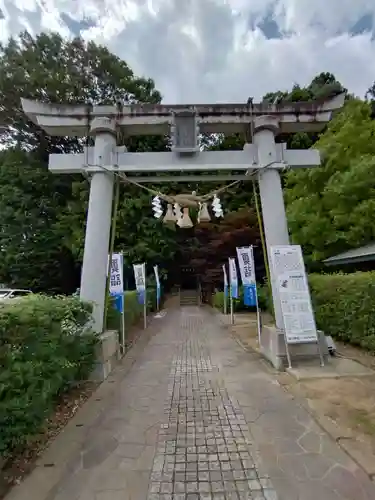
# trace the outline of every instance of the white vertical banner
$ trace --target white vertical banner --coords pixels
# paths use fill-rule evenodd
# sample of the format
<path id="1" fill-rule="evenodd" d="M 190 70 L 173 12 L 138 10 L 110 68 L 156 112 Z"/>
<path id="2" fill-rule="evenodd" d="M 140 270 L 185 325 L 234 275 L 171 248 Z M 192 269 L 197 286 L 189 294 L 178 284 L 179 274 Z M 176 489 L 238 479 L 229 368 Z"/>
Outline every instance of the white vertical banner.
<path id="1" fill-rule="evenodd" d="M 111 259 L 110 274 L 110 278 L 109 291 L 112 296 L 118 295 L 122 295 L 124 290 L 122 258 L 122 254 L 118 253 L 113 253 Z"/>
<path id="2" fill-rule="evenodd" d="M 224 287 L 228 287 L 228 281 L 225 265 L 224 263 L 222 267 L 223 271 L 224 283 Z"/>
<path id="3" fill-rule="evenodd" d="M 234 324 L 234 305 L 233 300 L 234 298 L 238 298 L 238 279 L 237 275 L 236 262 L 235 258 L 230 258 L 228 260 L 229 264 L 229 268 L 230 290 L 230 310 L 231 324 Z"/>
<path id="4" fill-rule="evenodd" d="M 237 256 L 239 264 L 240 273 L 243 286 L 243 291 L 244 305 L 252 307 L 256 307 L 257 317 L 257 323 L 258 339 L 260 344 L 260 315 L 258 303 L 257 291 L 256 284 L 255 265 L 252 245 L 247 247 L 237 247 Z"/>
<path id="5" fill-rule="evenodd" d="M 255 268 L 253 254 L 253 249 L 250 245 L 249 247 L 238 247 L 236 248 L 240 272 L 242 282 L 244 286 L 251 285 L 256 283 L 255 272 Z"/>
<path id="6" fill-rule="evenodd" d="M 229 265 L 229 269 L 230 287 L 231 297 L 234 298 L 238 298 L 238 280 L 237 273 L 236 262 L 235 258 L 230 258 L 228 259 Z"/>
<path id="7" fill-rule="evenodd" d="M 154 270 L 156 285 L 156 296 L 157 306 L 157 310 L 159 313 L 160 303 L 160 294 L 161 290 L 160 281 L 158 270 L 158 266 L 156 265 L 154 266 Z"/>
<path id="8" fill-rule="evenodd" d="M 125 302 L 124 291 L 123 268 L 123 257 L 122 253 L 114 253 L 107 258 L 111 259 L 110 272 L 109 293 L 113 298 L 114 302 L 114 306 L 121 314 L 121 337 L 122 353 L 125 354 Z"/>
<path id="9" fill-rule="evenodd" d="M 224 287 L 224 313 L 226 316 L 227 312 L 227 307 L 228 289 L 228 279 L 225 265 L 224 263 L 222 267 L 223 271 Z"/>
<path id="10" fill-rule="evenodd" d="M 147 326 L 147 307 L 146 286 L 146 263 L 140 264 L 133 264 L 136 288 L 138 296 L 139 303 L 144 305 L 144 328 L 148 327 Z"/>

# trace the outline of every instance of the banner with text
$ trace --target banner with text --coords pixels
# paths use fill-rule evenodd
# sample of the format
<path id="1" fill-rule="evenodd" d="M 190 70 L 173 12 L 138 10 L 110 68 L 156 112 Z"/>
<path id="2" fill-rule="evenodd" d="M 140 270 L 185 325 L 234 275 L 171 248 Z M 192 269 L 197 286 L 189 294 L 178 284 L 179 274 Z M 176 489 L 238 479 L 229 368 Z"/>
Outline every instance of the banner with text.
<path id="1" fill-rule="evenodd" d="M 271 247 L 271 259 L 273 271 L 278 288 L 278 292 L 280 299 L 286 338 L 287 342 L 292 344 L 297 343 L 317 342 L 318 338 L 314 316 L 312 308 L 310 295 L 301 248 L 299 245 L 286 245 L 284 246 L 275 246 Z"/>
<path id="2" fill-rule="evenodd" d="M 156 265 L 155 264 L 154 269 L 156 285 L 157 301 L 157 305 L 159 305 L 160 300 L 161 288 L 159 275 L 158 270 L 158 266 Z"/>
<path id="3" fill-rule="evenodd" d="M 119 312 L 123 312 L 123 295 L 124 291 L 123 272 L 123 258 L 122 254 L 118 253 L 113 253 L 111 258 L 110 275 L 109 292 L 112 297 L 114 297 L 115 307 Z"/>
<path id="4" fill-rule="evenodd" d="M 235 258 L 230 258 L 228 259 L 229 265 L 229 269 L 230 289 L 231 297 L 234 298 L 238 298 L 238 279 L 237 275 L 236 262 Z"/>
<path id="5" fill-rule="evenodd" d="M 251 306 L 255 307 L 257 304 L 257 295 L 254 258 L 253 255 L 253 249 L 250 245 L 249 247 L 237 247 L 237 256 L 239 264 L 240 273 L 243 286 L 244 294 L 244 304 L 247 306 Z"/>
<path id="6" fill-rule="evenodd" d="M 133 264 L 135 280 L 135 283 L 138 296 L 138 300 L 140 304 L 144 304 L 145 303 L 146 281 L 146 274 L 145 263 L 141 264 Z"/>
<path id="7" fill-rule="evenodd" d="M 226 271 L 225 264 L 223 264 L 222 269 L 223 269 L 224 283 L 224 293 L 225 299 L 228 295 L 228 280 Z"/>

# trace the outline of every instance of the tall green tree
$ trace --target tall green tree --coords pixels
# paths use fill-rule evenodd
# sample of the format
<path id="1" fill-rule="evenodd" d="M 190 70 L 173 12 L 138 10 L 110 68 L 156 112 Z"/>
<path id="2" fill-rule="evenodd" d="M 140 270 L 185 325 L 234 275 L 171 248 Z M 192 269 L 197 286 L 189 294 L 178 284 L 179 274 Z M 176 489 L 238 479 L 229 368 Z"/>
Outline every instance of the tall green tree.
<path id="1" fill-rule="evenodd" d="M 287 174 L 285 191 L 287 203 L 288 220 L 294 242 L 303 245 L 306 256 L 311 264 L 319 265 L 323 259 L 352 247 L 356 247 L 367 243 L 375 238 L 375 227 L 373 223 L 375 212 L 374 192 L 375 184 L 373 173 L 375 149 L 375 123 L 371 117 L 371 105 L 358 99 L 353 99 L 347 102 L 343 110 L 335 117 L 314 147 L 320 149 L 323 159 L 323 165 L 318 168 L 292 171 Z"/>
<path id="2" fill-rule="evenodd" d="M 34 38 L 25 32 L 0 47 L 0 122 L 8 127 L 0 137 L 0 144 L 9 150 L 1 155 L 2 204 L 7 206 L 7 222 L 2 229 L 1 250 L 8 257 L 0 262 L 0 275 L 15 285 L 33 287 L 39 290 L 69 292 L 79 285 L 79 269 L 82 256 L 89 183 L 81 175 L 53 175 L 48 172 L 48 154 L 53 153 L 67 153 L 82 152 L 84 145 L 93 141 L 71 137 L 51 137 L 29 120 L 21 109 L 21 97 L 48 102 L 84 103 L 89 107 L 96 104 L 126 104 L 136 102 L 158 103 L 162 99 L 152 80 L 136 77 L 127 64 L 104 47 L 78 38 L 69 41 L 56 34 L 41 34 Z M 117 244 L 133 259 L 137 253 L 141 259 L 146 253 L 154 255 L 161 248 L 172 248 L 164 253 L 173 258 L 172 239 L 165 228 L 157 227 L 154 220 L 143 221 L 151 216 L 150 196 L 130 186 L 124 186 L 120 202 Z M 126 141 L 129 151 L 148 151 L 168 149 L 168 139 L 161 137 L 136 138 Z M 28 264 L 28 270 L 19 268 L 22 261 Z M 40 258 L 44 254 L 44 272 Z M 15 237 L 18 230 L 22 235 L 21 239 Z M 12 195 L 17 184 L 17 195 Z M 58 267 L 60 272 L 49 271 Z"/>

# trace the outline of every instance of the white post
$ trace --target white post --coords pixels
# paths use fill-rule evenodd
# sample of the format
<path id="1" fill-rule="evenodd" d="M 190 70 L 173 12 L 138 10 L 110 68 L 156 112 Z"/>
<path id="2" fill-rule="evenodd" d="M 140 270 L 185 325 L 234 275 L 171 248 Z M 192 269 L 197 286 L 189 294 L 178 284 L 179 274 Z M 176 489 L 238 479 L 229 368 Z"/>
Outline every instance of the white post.
<path id="1" fill-rule="evenodd" d="M 277 161 L 275 140 L 275 136 L 278 132 L 278 118 L 271 116 L 263 116 L 255 118 L 254 129 L 254 143 L 257 147 L 258 151 L 258 159 L 259 165 L 265 169 L 259 172 L 259 184 L 264 228 L 271 278 L 271 283 L 275 314 L 276 327 L 283 329 L 283 322 L 277 284 L 273 275 L 272 267 L 270 257 L 270 247 L 276 245 L 289 245 L 289 238 L 286 215 L 281 182 L 279 171 L 272 167 L 272 163 Z M 269 169 L 266 165 L 270 165 Z"/>
<path id="2" fill-rule="evenodd" d="M 103 324 L 109 244 L 111 221 L 114 179 L 112 174 L 104 172 L 93 173 L 91 180 L 86 229 L 84 253 L 81 280 L 80 299 L 93 303 L 93 329 L 98 333 L 102 332 Z M 95 118 L 92 123 L 90 133 L 95 136 L 95 165 L 108 165 L 112 163 L 112 155 L 113 149 L 116 145 L 116 131 L 114 121 L 107 118 Z"/>

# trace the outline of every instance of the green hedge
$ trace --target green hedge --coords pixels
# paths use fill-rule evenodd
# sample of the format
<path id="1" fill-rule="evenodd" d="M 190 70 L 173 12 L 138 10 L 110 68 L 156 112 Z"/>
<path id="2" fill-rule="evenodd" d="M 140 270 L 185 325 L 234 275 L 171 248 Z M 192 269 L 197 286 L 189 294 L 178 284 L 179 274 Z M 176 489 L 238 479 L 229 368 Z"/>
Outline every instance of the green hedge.
<path id="1" fill-rule="evenodd" d="M 125 320 L 126 328 L 135 324 L 143 317 L 143 306 L 138 301 L 137 292 L 134 290 L 125 292 Z M 110 329 L 115 329 L 119 330 L 121 327 L 121 315 L 114 307 L 114 302 L 111 297 L 109 302 L 109 306 L 107 318 L 107 327 Z M 152 312 L 156 310 L 156 289 L 148 288 L 147 291 L 147 312 Z"/>
<path id="2" fill-rule="evenodd" d="M 248 312 L 255 311 L 255 307 L 245 306 L 243 300 L 243 287 L 239 287 L 239 298 L 233 300 L 233 306 L 234 312 Z M 260 309 L 265 310 L 268 308 L 268 302 L 267 294 L 268 292 L 266 288 L 259 286 L 257 287 L 258 295 L 258 301 Z M 214 307 L 223 311 L 224 305 L 224 300 L 225 300 L 223 291 L 219 291 L 214 294 L 213 299 L 213 303 Z M 227 309 L 229 313 L 230 304 L 229 296 L 227 299 Z"/>
<path id="3" fill-rule="evenodd" d="M 345 342 L 360 346 L 375 353 L 375 272 L 359 272 L 348 274 L 309 274 L 309 283 L 317 327 L 332 337 Z M 269 310 L 268 288 L 265 286 L 258 288 L 259 303 L 262 310 Z M 223 311 L 223 292 L 217 292 L 214 297 L 214 306 Z M 242 300 L 235 300 L 235 308 L 237 312 L 246 310 Z"/>
<path id="4" fill-rule="evenodd" d="M 328 335 L 345 342 L 360 346 L 375 353 L 375 272 L 359 272 L 350 274 L 327 274 L 321 275 L 315 274 L 309 275 L 309 282 L 317 326 Z"/>
<path id="5" fill-rule="evenodd" d="M 21 449 L 40 432 L 46 419 L 52 412 L 58 396 L 75 382 L 85 379 L 91 371 L 94 361 L 97 338 L 94 334 L 84 328 L 91 313 L 91 306 L 82 303 L 76 297 L 47 297 L 36 295 L 22 299 L 4 302 L 0 306 L 0 456 L 6 456 Z"/>

